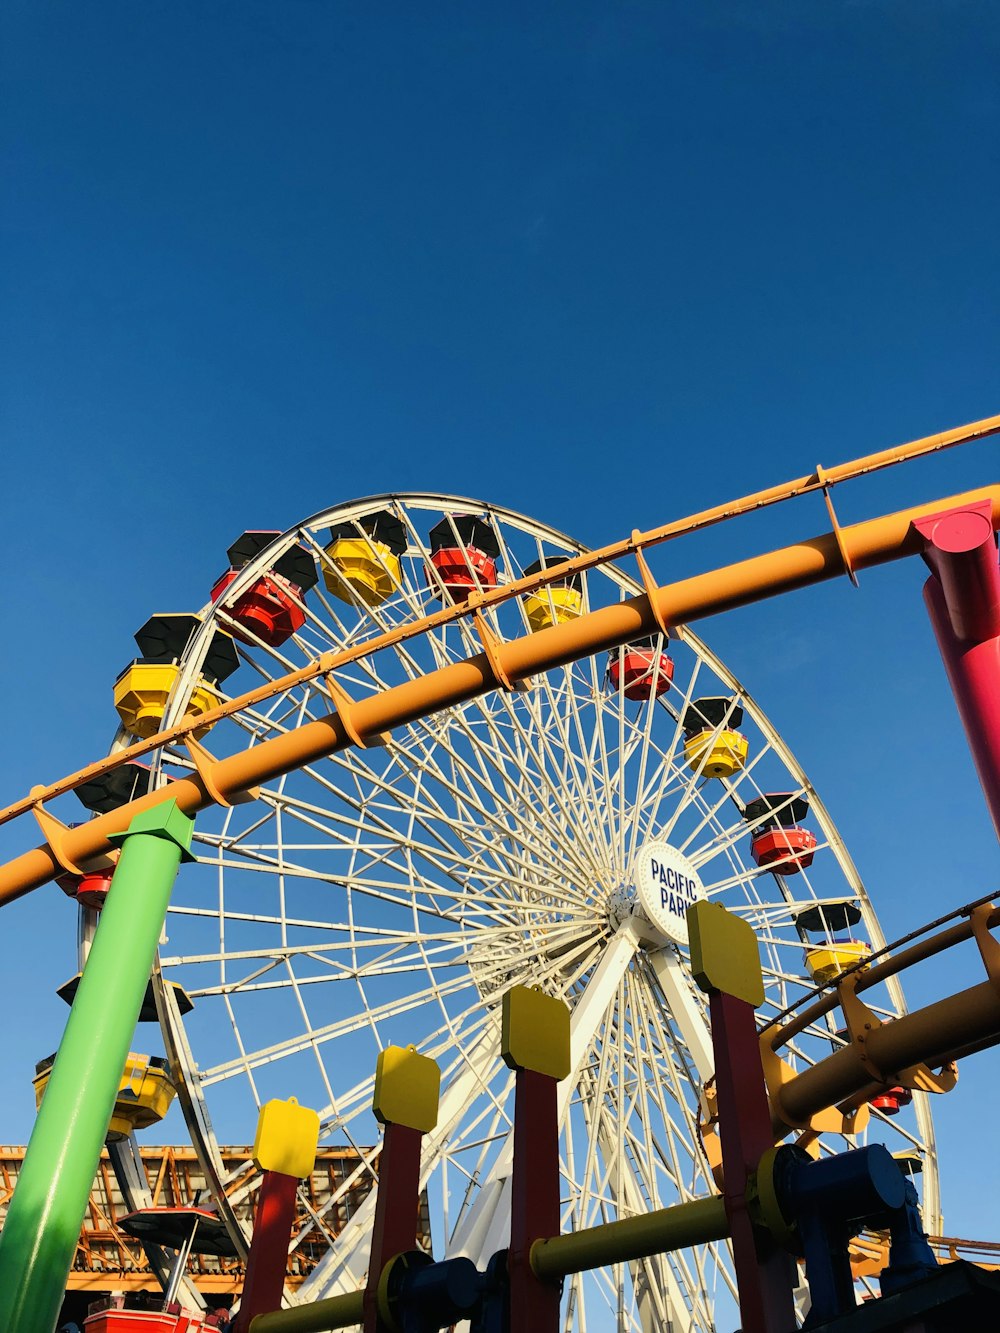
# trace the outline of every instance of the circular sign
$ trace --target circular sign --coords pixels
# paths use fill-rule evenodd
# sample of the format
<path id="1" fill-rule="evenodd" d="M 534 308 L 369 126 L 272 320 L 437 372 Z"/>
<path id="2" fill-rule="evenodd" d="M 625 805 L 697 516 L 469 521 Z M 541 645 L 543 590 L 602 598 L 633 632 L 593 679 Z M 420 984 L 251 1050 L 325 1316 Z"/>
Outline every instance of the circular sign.
<path id="1" fill-rule="evenodd" d="M 694 902 L 707 896 L 696 869 L 686 856 L 665 842 L 653 840 L 641 846 L 633 864 L 633 878 L 643 912 L 666 940 L 683 944 L 688 942 L 687 908 Z"/>

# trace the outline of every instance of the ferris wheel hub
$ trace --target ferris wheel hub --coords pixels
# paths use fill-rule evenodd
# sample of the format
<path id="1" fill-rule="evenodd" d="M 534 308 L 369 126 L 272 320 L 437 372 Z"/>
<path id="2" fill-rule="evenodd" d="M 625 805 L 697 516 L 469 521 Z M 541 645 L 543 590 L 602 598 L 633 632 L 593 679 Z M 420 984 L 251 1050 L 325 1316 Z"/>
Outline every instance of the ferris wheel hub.
<path id="1" fill-rule="evenodd" d="M 612 924 L 617 927 L 630 918 L 642 943 L 648 947 L 660 948 L 668 944 L 686 944 L 688 940 L 687 908 L 704 897 L 706 893 L 697 869 L 685 854 L 664 840 L 652 839 L 642 845 L 633 857 L 629 882 L 612 895 L 609 910 Z"/>

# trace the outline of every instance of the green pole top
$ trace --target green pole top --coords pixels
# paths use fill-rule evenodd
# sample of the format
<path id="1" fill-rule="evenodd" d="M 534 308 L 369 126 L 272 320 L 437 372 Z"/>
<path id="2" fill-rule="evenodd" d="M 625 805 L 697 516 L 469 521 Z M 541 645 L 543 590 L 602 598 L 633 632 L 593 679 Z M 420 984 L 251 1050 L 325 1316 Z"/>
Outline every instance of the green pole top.
<path id="1" fill-rule="evenodd" d="M 172 842 L 181 849 L 181 862 L 190 862 L 196 859 L 190 851 L 194 825 L 194 820 L 181 810 L 173 799 L 141 811 L 134 816 L 126 832 L 108 835 L 108 841 L 117 846 L 123 845 L 128 838 L 135 834 L 146 834 Z"/>

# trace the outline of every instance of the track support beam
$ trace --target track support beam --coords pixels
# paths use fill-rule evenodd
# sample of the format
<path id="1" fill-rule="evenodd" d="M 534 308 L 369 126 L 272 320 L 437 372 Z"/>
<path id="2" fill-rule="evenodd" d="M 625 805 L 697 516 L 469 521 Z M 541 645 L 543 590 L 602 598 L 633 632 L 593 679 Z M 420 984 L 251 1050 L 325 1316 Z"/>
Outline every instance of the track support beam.
<path id="1" fill-rule="evenodd" d="M 924 586 L 924 598 L 997 836 L 1000 838 L 1000 574 L 992 509 L 987 501 L 955 507 L 915 520 L 914 527 L 924 539 L 923 557 L 933 573 Z"/>

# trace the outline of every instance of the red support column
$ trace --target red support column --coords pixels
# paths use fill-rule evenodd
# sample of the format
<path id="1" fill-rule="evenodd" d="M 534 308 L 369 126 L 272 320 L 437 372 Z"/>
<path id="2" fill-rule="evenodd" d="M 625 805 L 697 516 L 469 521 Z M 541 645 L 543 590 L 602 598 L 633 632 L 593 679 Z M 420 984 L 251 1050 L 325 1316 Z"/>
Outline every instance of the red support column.
<path id="1" fill-rule="evenodd" d="M 796 1327 L 793 1301 L 794 1269 L 789 1255 L 752 1224 L 747 1205 L 747 1184 L 763 1156 L 774 1144 L 753 1006 L 745 1000 L 718 990 L 710 990 L 709 995 L 724 1179 L 723 1193 L 733 1249 L 743 1333 L 790 1333 Z"/>
<path id="2" fill-rule="evenodd" d="M 261 1182 L 245 1279 L 234 1333 L 246 1333 L 254 1316 L 280 1309 L 286 1273 L 289 1245 L 295 1214 L 298 1177 L 265 1170 Z"/>
<path id="3" fill-rule="evenodd" d="M 529 1262 L 532 1242 L 560 1234 L 557 1079 L 529 1068 L 519 1068 L 516 1073 L 514 1139 L 511 1208 L 511 1231 L 508 1261 L 511 1333 L 558 1333 L 561 1285 L 536 1278 Z"/>
<path id="4" fill-rule="evenodd" d="M 510 1244 L 507 1257 L 509 1286 L 509 1322 L 506 1333 L 558 1333 L 562 1283 L 538 1278 L 531 1266 L 532 1243 L 560 1235 L 558 1083 L 570 1073 L 570 1017 L 566 1004 L 536 988 L 515 986 L 503 996 L 501 1050 L 505 1063 L 516 1072 Z"/>
<path id="5" fill-rule="evenodd" d="M 925 539 L 924 559 L 933 573 L 924 586 L 924 598 L 962 721 L 978 775 L 996 831 L 1000 839 L 1000 571 L 990 503 L 986 502 L 934 514 L 913 524 Z"/>
<path id="6" fill-rule="evenodd" d="M 378 1056 L 372 1111 L 384 1128 L 367 1282 L 363 1302 L 363 1333 L 392 1333 L 387 1296 L 381 1285 L 389 1267 L 398 1256 L 417 1249 L 422 1138 L 436 1126 L 441 1072 L 433 1060 L 419 1054 L 414 1047 L 388 1046 Z"/>
<path id="7" fill-rule="evenodd" d="M 416 1249 L 419 1220 L 419 1190 L 422 1132 L 405 1124 L 386 1122 L 379 1164 L 379 1178 L 373 1226 L 368 1278 L 364 1302 L 364 1333 L 392 1333 L 379 1310 L 378 1289 L 383 1270 L 397 1255 Z"/>
<path id="8" fill-rule="evenodd" d="M 254 1317 L 281 1309 L 290 1239 L 296 1211 L 296 1194 L 298 1182 L 310 1175 L 314 1167 L 320 1124 L 318 1114 L 312 1109 L 299 1105 L 294 1097 L 286 1101 L 270 1100 L 260 1110 L 253 1152 L 254 1163 L 262 1173 L 246 1275 L 237 1318 L 234 1323 L 234 1333 L 247 1333 Z"/>
<path id="9" fill-rule="evenodd" d="M 705 899 L 688 908 L 692 973 L 697 984 L 709 997 L 724 1178 L 723 1197 L 730 1229 L 739 1295 L 742 1333 L 792 1333 L 796 1326 L 793 1295 L 795 1272 L 793 1261 L 766 1232 L 754 1225 L 748 1210 L 747 1188 L 764 1154 L 774 1146 L 754 1008 L 764 1000 L 764 988 L 757 941 L 750 924 Z"/>

